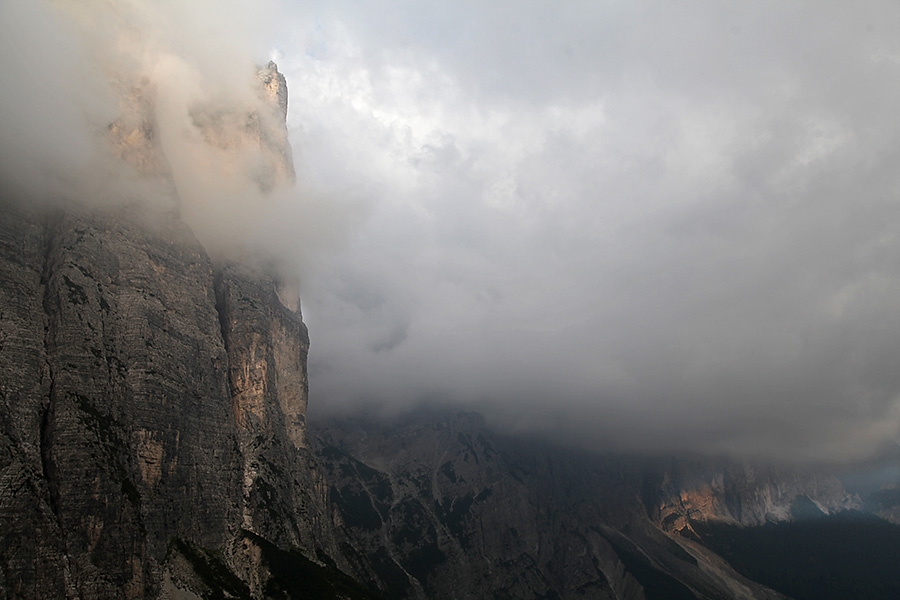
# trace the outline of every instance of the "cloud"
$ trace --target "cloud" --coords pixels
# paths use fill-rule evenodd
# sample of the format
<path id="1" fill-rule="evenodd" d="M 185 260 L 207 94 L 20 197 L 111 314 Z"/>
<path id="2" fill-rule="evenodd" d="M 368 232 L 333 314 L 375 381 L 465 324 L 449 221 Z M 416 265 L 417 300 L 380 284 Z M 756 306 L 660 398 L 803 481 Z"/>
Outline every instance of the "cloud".
<path id="1" fill-rule="evenodd" d="M 285 67 L 296 91 L 290 119 L 303 155 L 341 172 L 341 184 L 373 198 L 347 250 L 314 260 L 305 279 L 306 310 L 314 341 L 311 369 L 314 413 L 378 403 L 390 410 L 436 397 L 482 406 L 508 427 L 547 432 L 588 445 L 628 449 L 726 451 L 808 459 L 855 458 L 898 436 L 900 379 L 890 365 L 897 354 L 898 246 L 898 130 L 892 109 L 900 98 L 900 51 L 897 8 L 886 2 L 808 7 L 778 3 L 703 4 L 583 3 L 550 8 L 546 3 L 495 3 L 488 6 L 390 3 L 372 10 L 338 3 L 308 8 Z M 388 348 L 371 342 L 388 338 L 396 322 L 405 334 Z M 366 298 L 384 299 L 367 309 Z"/>
<path id="2" fill-rule="evenodd" d="M 304 311 L 313 339 L 310 367 L 313 415 L 376 406 L 389 413 L 424 402 L 448 402 L 480 408 L 511 430 L 537 431 L 593 447 L 630 450 L 728 452 L 808 459 L 849 459 L 871 453 L 900 430 L 900 371 L 892 364 L 900 349 L 898 246 L 900 128 L 894 114 L 900 99 L 900 10 L 890 2 L 787 4 L 779 2 L 685 3 L 403 2 L 361 4 L 346 2 L 39 2 L 12 0 L 0 5 L 0 167 L 5 193 L 106 199 L 128 196 L 173 202 L 209 247 L 259 248 L 301 274 Z M 290 87 L 288 123 L 298 183 L 264 194 L 254 178 L 263 156 L 252 150 L 227 151 L 209 140 L 209 126 L 262 107 L 252 87 L 253 69 L 275 55 Z M 153 99 L 154 132 L 165 163 L 148 169 L 166 172 L 176 188 L 149 185 L 143 174 L 109 158 L 103 138 L 121 114 L 139 115 L 115 131 L 139 131 L 141 110 L 126 112 L 135 87 Z"/>
<path id="3" fill-rule="evenodd" d="M 49 6 L 40 2 L 10 1 L 0 5 L 0 132 L 0 172 L 6 190 L 33 190 L 36 197 L 60 194 L 81 173 L 90 169 L 101 150 L 96 127 L 114 117 L 115 104 L 105 92 L 102 75 L 93 68 L 81 45 L 66 21 Z"/>
<path id="4" fill-rule="evenodd" d="M 280 221 L 273 211 L 297 217 L 300 195 L 291 184 L 293 166 L 282 155 L 281 137 L 284 125 L 272 100 L 264 98 L 256 72 L 267 59 L 277 20 L 275 3 L 144 1 L 140 0 L 35 2 L 13 0 L 3 5 L 3 114 L 3 183 L 7 192 L 32 201 L 48 199 L 97 205 L 139 204 L 157 209 L 178 210 L 211 252 L 242 255 L 255 246 L 297 255 L 299 244 L 290 245 L 291 235 L 274 241 L 266 230 L 266 223 Z"/>

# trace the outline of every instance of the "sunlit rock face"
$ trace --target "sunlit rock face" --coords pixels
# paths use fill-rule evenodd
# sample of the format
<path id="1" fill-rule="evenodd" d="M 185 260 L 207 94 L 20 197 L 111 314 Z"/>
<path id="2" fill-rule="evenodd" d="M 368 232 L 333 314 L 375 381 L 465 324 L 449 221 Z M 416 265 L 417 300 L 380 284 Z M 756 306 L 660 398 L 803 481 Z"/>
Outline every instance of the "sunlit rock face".
<path id="1" fill-rule="evenodd" d="M 228 381 L 231 392 L 230 407 L 242 458 L 241 492 L 242 496 L 241 528 L 288 547 L 329 549 L 331 543 L 328 532 L 320 526 L 325 514 L 325 483 L 315 469 L 307 441 L 306 409 L 308 400 L 307 359 L 309 340 L 306 327 L 297 313 L 284 306 L 278 298 L 276 281 L 270 276 L 240 265 L 227 264 L 217 274 L 216 291 L 221 330 L 228 357 Z"/>
<path id="2" fill-rule="evenodd" d="M 278 71 L 277 66 L 273 61 L 269 61 L 266 66 L 260 68 L 257 74 L 257 78 L 264 97 L 270 110 L 261 112 L 259 134 L 259 145 L 268 152 L 274 171 L 272 175 L 272 188 L 279 181 L 285 180 L 293 182 L 295 177 L 291 147 L 287 135 L 286 125 L 288 101 L 288 88 L 284 76 Z"/>
<path id="3" fill-rule="evenodd" d="M 158 135 L 154 111 L 155 90 L 148 78 L 118 90 L 120 101 L 120 116 L 108 127 L 108 137 L 115 155 L 143 175 L 168 176 L 168 167 L 158 143 Z"/>
<path id="4" fill-rule="evenodd" d="M 256 76 L 257 102 L 222 102 L 219 98 L 192 101 L 185 107 L 187 120 L 179 125 L 184 129 L 178 133 L 194 143 L 200 142 L 220 152 L 210 155 L 218 160 L 216 165 L 206 165 L 212 170 L 219 169 L 247 176 L 265 193 L 295 181 L 292 153 L 286 127 L 288 93 L 286 81 L 273 61 L 258 69 Z M 158 87 L 146 76 L 137 81 L 124 80 L 115 87 L 121 115 L 108 127 L 108 136 L 115 154 L 142 174 L 172 176 L 164 142 L 160 140 L 168 124 L 161 121 L 159 112 L 161 100 Z M 163 121 L 171 118 L 167 114 Z"/>
<path id="5" fill-rule="evenodd" d="M 823 470 L 819 472 L 813 469 L 779 468 L 769 465 L 736 461 L 707 459 L 672 461 L 668 464 L 654 467 L 647 485 L 644 500 L 651 516 L 665 531 L 691 532 L 691 521 L 716 521 L 746 526 L 756 526 L 768 523 L 788 521 L 812 507 L 824 515 L 851 509 L 859 509 L 862 505 L 859 497 L 846 491 L 836 476 Z"/>

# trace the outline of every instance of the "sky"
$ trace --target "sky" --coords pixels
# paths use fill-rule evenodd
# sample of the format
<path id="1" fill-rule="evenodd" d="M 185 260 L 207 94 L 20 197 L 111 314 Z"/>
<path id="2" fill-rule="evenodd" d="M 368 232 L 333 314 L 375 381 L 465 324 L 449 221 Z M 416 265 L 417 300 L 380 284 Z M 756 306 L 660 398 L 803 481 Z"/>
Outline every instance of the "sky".
<path id="1" fill-rule="evenodd" d="M 288 125 L 297 175 L 296 188 L 262 204 L 249 236 L 299 272 L 304 319 L 310 328 L 310 415 L 393 414 L 424 404 L 455 405 L 485 411 L 492 423 L 512 431 L 537 433 L 589 447 L 628 451 L 733 453 L 805 460 L 853 460 L 900 438 L 900 15 L 897 2 L 683 1 L 302 2 L 283 0 L 179 3 L 120 1 L 132 27 L 152 30 L 137 62 L 158 64 L 162 53 L 215 80 L 232 80 L 244 55 L 260 63 L 273 58 L 289 81 Z M 40 55 L 68 99 L 103 86 L 87 75 L 65 83 L 73 67 L 58 61 L 63 42 L 81 49 L 81 34 L 4 42 L 3 77 L 28 77 L 34 68 L 9 59 L 19 47 Z M 104 120 L 103 101 L 65 102 L 49 137 L 71 128 L 71 147 L 81 137 L 75 119 Z M 8 16 L 48 21 L 17 0 L 7 0 Z M 210 212 L 236 215 L 235 201 L 211 202 Z M 57 148 L 46 161 L 84 169 Z M 29 104 L 5 91 L 0 108 Z M 97 28 L 87 37 L 107 48 L 106 29 Z"/>

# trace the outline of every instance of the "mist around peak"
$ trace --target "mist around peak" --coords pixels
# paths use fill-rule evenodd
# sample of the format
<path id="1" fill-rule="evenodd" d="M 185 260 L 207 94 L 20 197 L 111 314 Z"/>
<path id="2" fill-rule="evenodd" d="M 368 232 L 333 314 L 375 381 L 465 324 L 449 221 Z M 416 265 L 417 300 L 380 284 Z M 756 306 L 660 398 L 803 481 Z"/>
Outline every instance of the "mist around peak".
<path id="1" fill-rule="evenodd" d="M 2 166 L 4 196 L 28 202 L 101 207 L 133 206 L 144 212 L 178 212 L 213 255 L 242 258 L 258 253 L 281 257 L 277 262 L 295 277 L 303 244 L 293 232 L 276 240 L 268 225 L 287 219 L 303 229 L 303 193 L 296 184 L 293 161 L 285 123 L 287 95 L 283 77 L 268 59 L 271 30 L 278 13 L 273 3 L 213 2 L 146 2 L 137 0 L 36 2 L 15 1 L 4 3 L 2 21 Z"/>
<path id="2" fill-rule="evenodd" d="M 641 2 L 552 6 L 541 2 L 356 4 L 341 2 L 31 2 L 12 0 L 0 6 L 0 171 L 4 195 L 113 205 L 125 201 L 179 211 L 212 253 L 247 255 L 259 251 L 298 277 L 313 344 L 310 362 L 312 413 L 395 412 L 436 403 L 476 407 L 510 431 L 536 432 L 592 448 L 630 451 L 728 453 L 809 461 L 862 459 L 900 436 L 900 292 L 898 210 L 900 135 L 894 112 L 900 101 L 900 15 L 891 1 L 805 6 L 749 2 L 697 8 Z M 280 117 L 259 90 L 257 71 L 272 58 L 288 81 L 287 135 L 295 180 L 269 172 L 272 157 L 254 136 Z"/>

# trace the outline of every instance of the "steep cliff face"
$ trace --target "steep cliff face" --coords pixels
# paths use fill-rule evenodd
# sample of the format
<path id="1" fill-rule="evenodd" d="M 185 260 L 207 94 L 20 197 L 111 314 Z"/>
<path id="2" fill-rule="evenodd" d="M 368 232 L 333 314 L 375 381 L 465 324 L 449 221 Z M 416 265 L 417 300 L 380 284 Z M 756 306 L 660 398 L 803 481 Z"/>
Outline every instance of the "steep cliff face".
<path id="1" fill-rule="evenodd" d="M 21 582 L 35 581 L 35 598 L 42 586 L 52 585 L 86 597 L 140 597 L 153 587 L 171 537 L 185 537 L 210 548 L 223 545 L 237 513 L 239 497 L 234 493 L 241 466 L 227 407 L 226 359 L 214 305 L 212 268 L 201 248 L 177 222 L 140 226 L 118 215 L 58 213 L 27 216 L 6 205 L 4 224 L 11 229 L 4 250 L 4 290 L 16 292 L 3 306 L 19 306 L 23 317 L 3 320 L 4 338 L 12 336 L 30 352 L 25 357 L 18 348 L 3 354 L 5 431 L 17 439 L 21 462 L 36 493 L 32 499 L 35 507 L 42 507 L 59 532 L 47 552 L 60 565 L 44 570 L 25 563 L 13 568 L 17 554 L 8 555 L 6 574 Z M 45 538 L 13 533 L 22 522 L 18 515 L 10 514 L 4 531 L 17 537 L 6 549 L 44 543 Z M 196 469 L 197 464 L 218 464 L 220 468 L 206 472 Z"/>
<path id="2" fill-rule="evenodd" d="M 120 115 L 105 132 L 122 180 L 104 193 L 126 192 L 122 198 L 98 202 L 12 196 L 0 185 L 0 511 L 0 598 L 97 598 L 266 597 L 297 593 L 295 571 L 323 597 L 366 597 L 368 593 L 336 569 L 342 558 L 332 533 L 325 483 L 308 448 L 306 429 L 308 336 L 290 280 L 263 265 L 271 263 L 235 245 L 222 254 L 242 257 L 243 262 L 214 262 L 181 217 L 178 168 L 171 163 L 184 139 L 163 140 L 156 83 L 145 77 L 138 81 L 119 79 Z M 188 106 L 188 149 L 222 161 L 214 167 L 248 186 L 254 200 L 295 179 L 286 128 L 287 86 L 273 62 L 256 73 L 255 92 L 234 105 L 207 98 Z"/>
<path id="3" fill-rule="evenodd" d="M 44 249 L 44 225 L 30 211 L 4 206 L 4 217 L 0 221 L 0 288 L 0 395 L 0 534 L 0 589 L 8 597 L 65 597 L 68 590 L 65 575 L 68 567 L 63 550 L 63 531 L 51 505 L 48 481 L 45 475 L 42 433 L 46 428 L 44 421 L 48 406 L 49 379 L 44 338 L 44 312 L 41 304 Z"/>
<path id="4" fill-rule="evenodd" d="M 279 179 L 284 180 L 295 181 L 295 176 L 291 146 L 288 140 L 286 125 L 288 102 L 288 87 L 285 77 L 278 71 L 277 66 L 272 60 L 265 65 L 257 73 L 258 87 L 266 100 L 270 110 L 261 115 L 262 124 L 258 127 L 259 143 L 270 155 L 269 163 L 273 166 L 274 172 L 273 183 Z"/>
<path id="5" fill-rule="evenodd" d="M 270 192 L 279 185 L 296 181 L 292 153 L 286 125 L 288 94 L 287 82 L 273 61 L 257 70 L 255 85 L 258 101 L 248 106 L 224 104 L 211 100 L 194 103 L 189 110 L 189 132 L 202 140 L 210 147 L 220 151 L 214 155 L 221 163 L 218 168 L 229 166 L 248 171 L 247 175 L 265 192 Z M 172 177 L 172 168 L 160 137 L 157 109 L 158 96 L 155 84 L 145 76 L 137 81 L 125 77 L 116 83 L 120 114 L 108 127 L 107 138 L 115 155 L 144 175 Z"/>
<path id="6" fill-rule="evenodd" d="M 75 585 L 87 595 L 115 597 L 123 585 L 129 598 L 142 596 L 164 557 L 169 538 L 189 538 L 206 547 L 221 547 L 233 523 L 239 501 L 233 492 L 239 474 L 238 451 L 224 398 L 229 395 L 225 374 L 226 360 L 213 299 L 213 272 L 207 255 L 177 221 L 138 226 L 125 217 L 65 214 L 49 220 L 43 306 L 47 320 L 46 345 L 49 380 L 49 401 L 43 434 L 44 463 L 53 504 L 66 535 L 66 551 L 77 563 Z M 194 467 L 199 464 L 218 464 L 220 468 L 207 472 Z M 98 562 L 109 567 L 93 572 L 91 566 Z"/>
<path id="7" fill-rule="evenodd" d="M 275 278 L 237 264 L 229 264 L 219 269 L 216 285 L 217 302 L 228 359 L 228 381 L 232 394 L 230 407 L 241 450 L 242 462 L 242 528 L 286 547 L 313 548 L 336 554 L 325 522 L 325 485 L 307 446 L 306 410 L 308 399 L 308 386 L 306 369 L 309 340 L 306 327 L 295 310 L 282 304 L 278 295 L 278 283 Z"/>
<path id="8" fill-rule="evenodd" d="M 171 214 L 151 216 L 124 209 L 103 212 L 26 210 L 4 202 L 0 246 L 0 347 L 2 450 L 0 468 L 0 589 L 4 598 L 111 598 L 178 597 L 179 591 L 224 589 L 259 597 L 285 583 L 272 580 L 279 564 L 305 564 L 311 581 L 341 576 L 321 561 L 338 555 L 325 505 L 325 485 L 307 446 L 305 421 L 307 332 L 298 314 L 278 301 L 277 280 L 263 271 L 232 264 L 216 267 L 183 224 Z M 209 579 L 216 565 L 233 580 Z"/>

